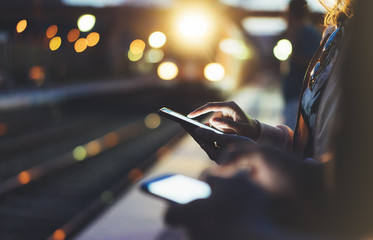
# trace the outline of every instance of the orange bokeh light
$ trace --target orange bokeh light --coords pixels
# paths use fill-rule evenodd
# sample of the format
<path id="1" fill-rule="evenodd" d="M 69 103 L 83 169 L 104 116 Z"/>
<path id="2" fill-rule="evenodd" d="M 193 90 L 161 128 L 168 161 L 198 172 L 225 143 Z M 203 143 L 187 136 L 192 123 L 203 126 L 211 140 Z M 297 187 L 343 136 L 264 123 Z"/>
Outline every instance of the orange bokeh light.
<path id="1" fill-rule="evenodd" d="M 146 45 L 144 41 L 140 39 L 137 39 L 133 41 L 132 42 L 130 45 L 130 50 L 132 53 L 137 55 L 138 54 L 142 53 L 144 50 Z"/>
<path id="2" fill-rule="evenodd" d="M 80 34 L 80 33 L 79 29 L 75 28 L 73 29 L 71 29 L 68 33 L 67 38 L 69 42 L 74 42 L 79 38 Z"/>
<path id="3" fill-rule="evenodd" d="M 143 177 L 143 174 L 141 170 L 137 168 L 132 169 L 129 173 L 128 176 L 128 177 L 131 182 L 135 182 Z"/>
<path id="4" fill-rule="evenodd" d="M 66 238 L 66 234 L 63 230 L 59 229 L 57 229 L 53 234 L 53 239 L 56 240 L 64 240 Z"/>
<path id="5" fill-rule="evenodd" d="M 53 25 L 49 26 L 46 32 L 46 34 L 47 38 L 51 38 L 54 37 L 57 33 L 58 29 L 57 25 Z"/>
<path id="6" fill-rule="evenodd" d="M 20 183 L 24 185 L 29 183 L 31 181 L 31 177 L 30 173 L 26 171 L 22 171 L 18 176 L 18 180 Z"/>
<path id="7" fill-rule="evenodd" d="M 119 142 L 119 137 L 116 133 L 112 132 L 110 133 L 109 133 L 105 135 L 103 140 L 105 145 L 108 147 L 112 147 L 116 146 Z"/>
<path id="8" fill-rule="evenodd" d="M 86 150 L 88 155 L 92 156 L 96 155 L 101 152 L 101 145 L 98 141 L 94 140 L 95 141 L 92 141 L 86 145 Z"/>
<path id="9" fill-rule="evenodd" d="M 27 20 L 22 20 L 18 22 L 16 27 L 16 31 L 19 33 L 23 32 L 25 30 L 27 26 Z"/>
<path id="10" fill-rule="evenodd" d="M 100 37 L 99 33 L 95 32 L 90 33 L 87 37 L 87 44 L 89 47 L 93 47 L 94 46 L 99 42 L 100 38 Z"/>
<path id="11" fill-rule="evenodd" d="M 76 52 L 78 52 L 79 53 L 84 51 L 87 47 L 87 40 L 85 38 L 81 38 L 79 39 L 78 39 L 75 43 L 74 47 Z"/>
<path id="12" fill-rule="evenodd" d="M 7 130 L 7 124 L 5 123 L 0 123 L 0 136 L 4 136 L 6 134 Z"/>

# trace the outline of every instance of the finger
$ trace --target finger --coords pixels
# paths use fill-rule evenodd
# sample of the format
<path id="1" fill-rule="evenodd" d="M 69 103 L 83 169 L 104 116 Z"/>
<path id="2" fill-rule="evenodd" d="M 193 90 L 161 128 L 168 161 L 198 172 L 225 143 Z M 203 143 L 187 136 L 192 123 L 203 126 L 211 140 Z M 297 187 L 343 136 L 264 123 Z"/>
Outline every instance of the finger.
<path id="1" fill-rule="evenodd" d="M 229 102 L 211 102 L 213 103 L 208 103 L 198 108 L 187 115 L 187 116 L 192 118 L 211 112 L 215 112 L 222 111 L 228 114 L 230 114 L 232 113 L 232 109 Z"/>
<path id="2" fill-rule="evenodd" d="M 214 127 L 225 132 L 228 130 L 232 131 L 237 134 L 239 134 L 241 129 L 242 129 L 242 123 L 237 122 L 230 119 L 224 118 L 212 118 L 214 119 L 210 119 L 210 124 Z"/>

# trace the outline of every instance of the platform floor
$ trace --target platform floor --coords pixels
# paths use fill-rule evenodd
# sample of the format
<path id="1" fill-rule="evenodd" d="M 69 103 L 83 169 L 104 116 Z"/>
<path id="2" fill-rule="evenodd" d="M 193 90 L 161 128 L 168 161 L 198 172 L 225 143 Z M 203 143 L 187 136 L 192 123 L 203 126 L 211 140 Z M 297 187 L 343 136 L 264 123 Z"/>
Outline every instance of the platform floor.
<path id="1" fill-rule="evenodd" d="M 133 239 L 140 240 L 157 240 L 176 239 L 183 240 L 186 238 L 176 230 L 168 230 L 163 221 L 164 212 L 167 206 L 164 201 L 147 195 L 143 193 L 139 190 L 138 184 L 136 184 L 105 212 L 84 230 L 74 237 L 75 240 L 129 240 Z M 188 134 L 177 143 L 174 148 L 169 150 L 167 154 L 162 157 L 147 174 L 144 179 L 164 173 L 180 173 L 194 177 L 198 177 L 203 170 L 214 164 Z M 270 88 L 254 87 L 245 87 L 238 92 L 232 99 L 238 103 L 243 109 L 253 117 L 258 119 L 271 125 L 275 125 L 282 122 L 281 114 L 283 107 L 283 101 L 279 89 L 275 87 Z"/>

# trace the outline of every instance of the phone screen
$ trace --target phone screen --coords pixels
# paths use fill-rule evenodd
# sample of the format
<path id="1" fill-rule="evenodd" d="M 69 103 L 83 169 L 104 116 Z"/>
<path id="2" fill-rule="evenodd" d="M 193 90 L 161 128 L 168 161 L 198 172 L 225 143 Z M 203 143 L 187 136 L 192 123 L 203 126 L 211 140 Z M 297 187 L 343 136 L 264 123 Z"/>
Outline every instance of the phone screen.
<path id="1" fill-rule="evenodd" d="M 211 130 L 219 134 L 223 134 L 224 133 L 220 131 L 211 127 L 207 126 L 206 125 L 194 120 L 183 115 L 167 108 L 164 107 L 160 109 L 160 111 L 170 115 L 177 118 L 194 125 L 199 127 Z"/>
<path id="2" fill-rule="evenodd" d="M 197 199 L 208 198 L 211 194 L 211 189 L 208 184 L 204 182 L 184 175 L 175 174 L 173 175 L 168 175 L 162 176 L 152 180 L 146 182 L 142 184 L 142 188 L 149 193 L 168 200 L 181 204 L 185 204 Z"/>

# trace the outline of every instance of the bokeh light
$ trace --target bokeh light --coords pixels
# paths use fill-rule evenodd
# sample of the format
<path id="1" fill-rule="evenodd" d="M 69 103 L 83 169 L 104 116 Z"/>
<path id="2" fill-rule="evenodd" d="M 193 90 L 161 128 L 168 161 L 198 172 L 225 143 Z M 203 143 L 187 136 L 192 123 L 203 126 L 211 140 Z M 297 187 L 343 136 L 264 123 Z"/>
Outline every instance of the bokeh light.
<path id="1" fill-rule="evenodd" d="M 161 61 L 162 61 L 162 60 L 164 56 L 164 54 L 162 50 L 160 49 L 151 49 L 146 52 L 146 61 L 150 63 L 157 63 Z"/>
<path id="2" fill-rule="evenodd" d="M 200 40 L 207 36 L 208 33 L 211 28 L 211 24 L 210 19 L 209 19 L 207 14 L 197 10 L 198 9 L 193 9 L 180 15 L 176 22 L 177 26 L 177 30 L 181 37 L 187 40 L 187 41 L 191 41 L 195 42 Z"/>
<path id="3" fill-rule="evenodd" d="M 52 25 L 48 27 L 46 31 L 46 36 L 47 38 L 51 38 L 55 36 L 57 34 L 58 30 L 58 29 L 57 25 Z"/>
<path id="4" fill-rule="evenodd" d="M 244 60 L 248 59 L 252 57 L 252 53 L 247 46 L 242 40 L 232 39 L 233 38 L 228 38 L 220 41 L 219 46 L 220 50 L 227 54 L 231 55 L 238 59 Z"/>
<path id="5" fill-rule="evenodd" d="M 132 169 L 129 173 L 128 176 L 128 177 L 131 182 L 135 182 L 142 178 L 143 176 L 143 174 L 141 170 L 137 168 Z"/>
<path id="6" fill-rule="evenodd" d="M 146 45 L 144 41 L 140 39 L 135 39 L 137 40 L 132 41 L 130 45 L 130 52 L 131 50 L 132 54 L 137 55 L 141 53 L 143 53 L 144 50 Z"/>
<path id="7" fill-rule="evenodd" d="M 0 123 L 0 136 L 2 136 L 6 135 L 7 131 L 7 124 L 5 123 Z"/>
<path id="8" fill-rule="evenodd" d="M 95 32 L 93 32 L 89 34 L 88 35 L 86 39 L 87 39 L 87 46 L 92 47 L 96 45 L 99 41 L 100 40 L 100 36 L 99 33 Z"/>
<path id="9" fill-rule="evenodd" d="M 158 67 L 157 72 L 159 77 L 164 80 L 171 80 L 175 78 L 178 74 L 178 68 L 176 64 L 172 62 L 162 62 Z"/>
<path id="10" fill-rule="evenodd" d="M 90 142 L 86 145 L 86 149 L 87 155 L 92 156 L 94 156 L 100 153 L 101 151 L 101 144 L 97 141 L 95 140 Z"/>
<path id="11" fill-rule="evenodd" d="M 34 81 L 37 86 L 41 86 L 44 82 L 45 78 L 45 71 L 43 67 L 39 66 L 34 66 L 30 68 L 29 74 L 29 78 Z"/>
<path id="12" fill-rule="evenodd" d="M 159 127 L 161 123 L 161 119 L 159 115 L 155 113 L 152 113 L 148 114 L 145 118 L 144 123 L 146 127 L 150 129 L 154 129 Z"/>
<path id="13" fill-rule="evenodd" d="M 108 191 L 105 191 L 101 193 L 100 198 L 103 203 L 108 204 L 112 203 L 114 200 L 114 196 L 112 192 Z"/>
<path id="14" fill-rule="evenodd" d="M 117 145 L 119 142 L 119 138 L 118 134 L 115 133 L 115 132 L 111 132 L 107 134 L 104 137 L 103 141 L 105 146 L 109 147 L 113 147 Z"/>
<path id="15" fill-rule="evenodd" d="M 274 48 L 273 51 L 274 55 L 277 59 L 281 61 L 285 61 L 288 59 L 292 52 L 292 45 L 290 41 L 286 39 L 281 39 Z"/>
<path id="16" fill-rule="evenodd" d="M 69 42 L 74 42 L 79 38 L 80 34 L 80 33 L 79 29 L 75 28 L 73 29 L 71 29 L 68 33 L 67 38 Z"/>
<path id="17" fill-rule="evenodd" d="M 153 32 L 149 37 L 148 41 L 150 46 L 154 48 L 160 48 L 165 45 L 167 39 L 165 34 L 161 32 L 157 31 L 155 32 Z"/>
<path id="18" fill-rule="evenodd" d="M 49 46 L 51 51 L 56 51 L 61 45 L 61 38 L 57 36 L 57 37 L 52 38 L 50 41 Z"/>
<path id="19" fill-rule="evenodd" d="M 129 60 L 134 62 L 138 61 L 142 58 L 143 54 L 143 52 L 137 53 L 138 54 L 133 53 L 130 49 L 128 52 L 128 56 Z"/>
<path id="20" fill-rule="evenodd" d="M 77 53 L 80 53 L 84 51 L 87 47 L 87 40 L 85 38 L 81 38 L 77 40 L 74 45 L 74 48 Z"/>
<path id="21" fill-rule="evenodd" d="M 223 66 L 221 64 L 217 63 L 211 63 L 207 65 L 204 70 L 204 74 L 207 79 L 211 81 L 219 81 L 223 79 L 225 75 L 225 70 Z"/>
<path id="22" fill-rule="evenodd" d="M 31 177 L 30 173 L 26 171 L 22 171 L 22 172 L 18 174 L 18 181 L 22 184 L 24 185 L 29 183 L 31 181 Z"/>
<path id="23" fill-rule="evenodd" d="M 66 236 L 66 234 L 63 230 L 59 229 L 58 228 L 55 232 L 54 230 L 53 236 L 53 240 L 65 240 Z"/>
<path id="24" fill-rule="evenodd" d="M 21 33 L 26 29 L 27 25 L 27 20 L 24 19 L 24 20 L 19 21 L 16 26 L 16 31 L 19 33 Z"/>
<path id="25" fill-rule="evenodd" d="M 90 14 L 86 14 L 84 15 L 83 15 L 79 18 L 77 23 L 79 30 L 83 32 L 87 32 L 91 30 L 94 27 L 96 20 L 95 16 L 94 16 Z"/>
<path id="26" fill-rule="evenodd" d="M 82 146 L 78 146 L 74 148 L 73 152 L 73 156 L 75 160 L 80 161 L 84 160 L 86 158 L 87 154 L 86 149 Z"/>

